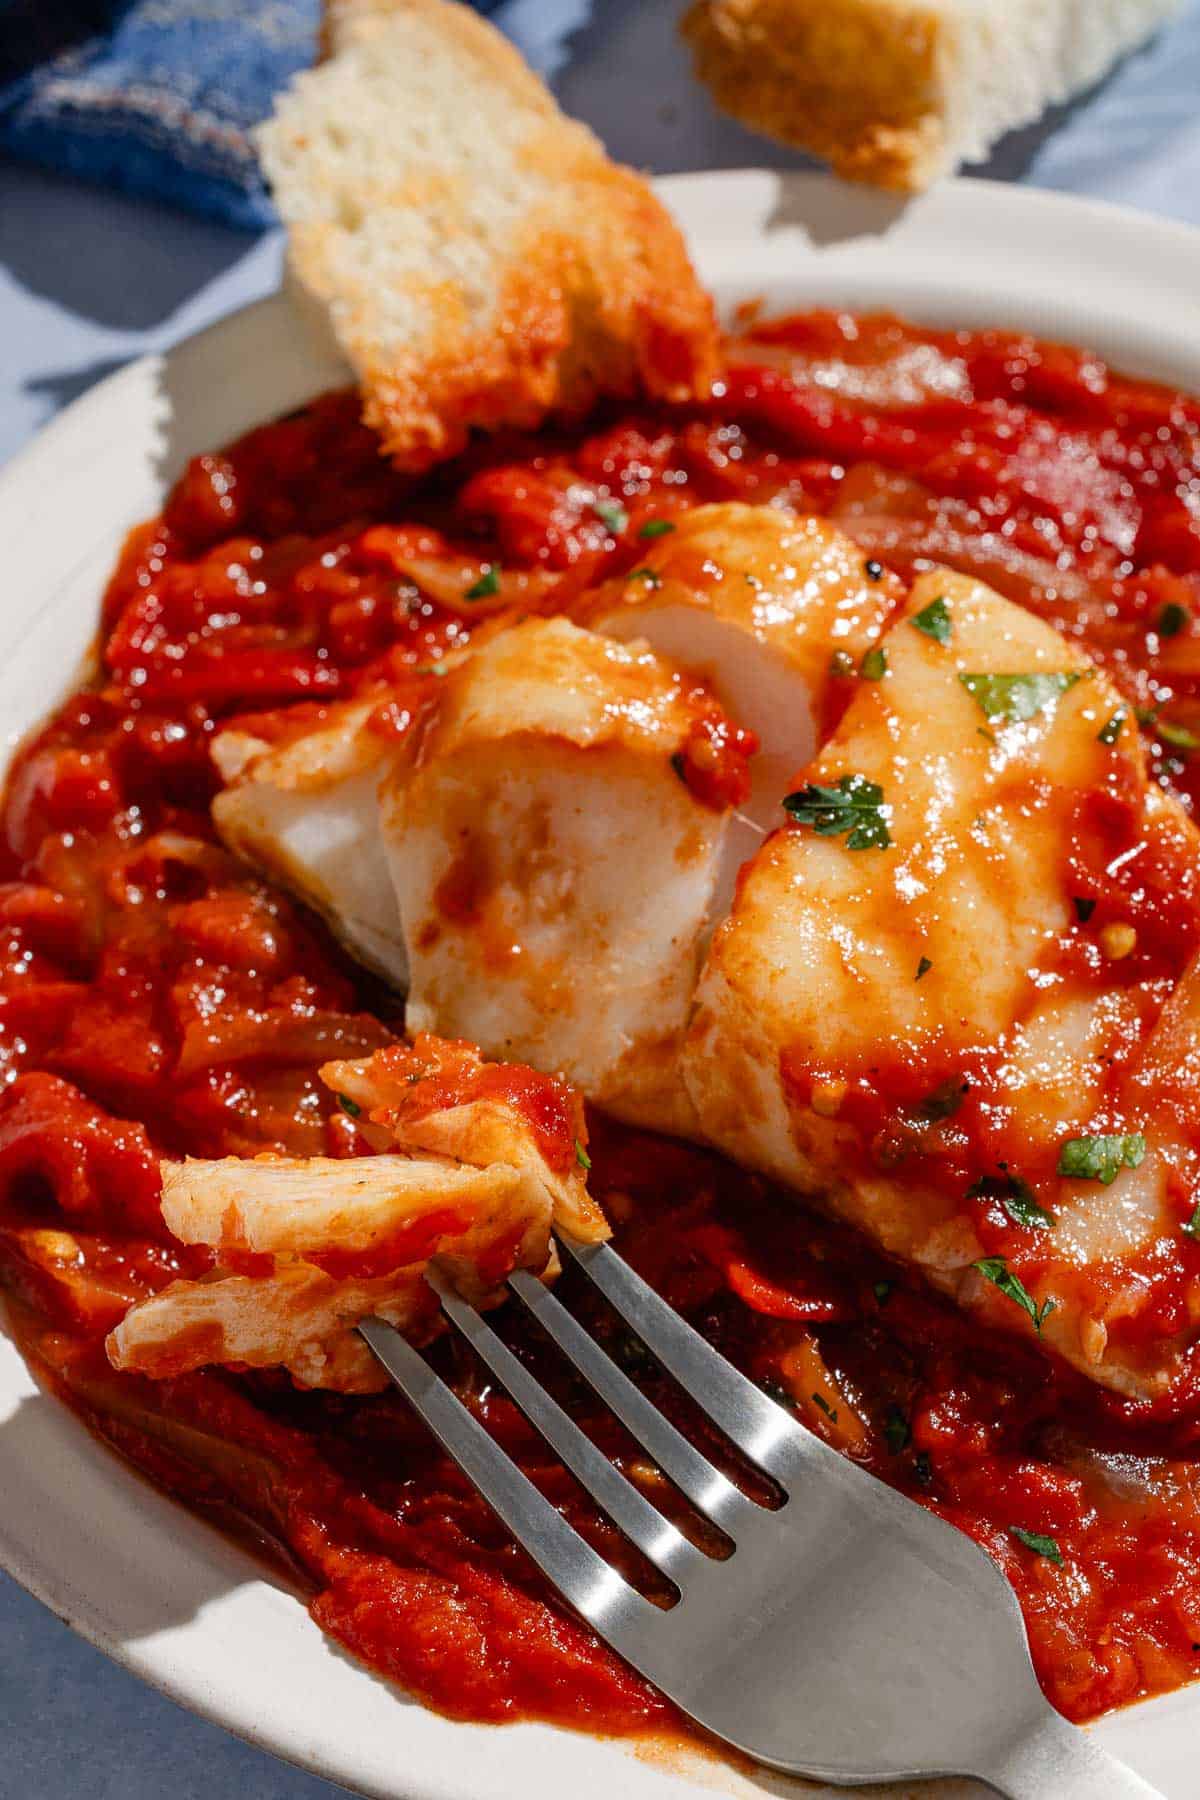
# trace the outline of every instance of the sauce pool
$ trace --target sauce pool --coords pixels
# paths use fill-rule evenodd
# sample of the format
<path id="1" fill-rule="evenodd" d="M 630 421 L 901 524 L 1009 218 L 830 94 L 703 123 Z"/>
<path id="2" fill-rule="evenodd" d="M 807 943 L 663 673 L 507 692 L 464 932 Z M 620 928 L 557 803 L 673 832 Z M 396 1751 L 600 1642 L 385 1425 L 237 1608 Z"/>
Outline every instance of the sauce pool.
<path id="1" fill-rule="evenodd" d="M 23 748 L 8 776 L 0 859 L 0 1263 L 20 1340 L 40 1376 L 124 1455 L 186 1503 L 255 1536 L 306 1595 L 317 1622 L 368 1663 L 446 1713 L 475 1720 L 539 1717 L 616 1733 L 681 1727 L 668 1705 L 568 1613 L 397 1397 L 303 1393 L 281 1376 L 206 1370 L 156 1384 L 110 1370 L 101 1342 L 132 1301 L 179 1275 L 203 1274 L 208 1254 L 170 1241 L 157 1213 L 157 1155 L 359 1154 L 354 1126 L 315 1077 L 321 1061 L 373 1052 L 401 1030 L 401 1004 L 349 963 L 314 918 L 252 875 L 214 840 L 210 739 L 234 718 L 275 738 L 312 722 L 330 700 L 379 692 L 379 730 L 400 729 L 479 618 L 567 607 L 589 585 L 636 568 L 651 538 L 690 504 L 732 498 L 830 515 L 875 560 L 907 577 L 939 562 L 968 570 L 1050 620 L 1109 669 L 1148 735 L 1157 776 L 1193 807 L 1200 789 L 1200 404 L 1118 375 L 1089 354 L 1009 334 L 926 332 L 892 319 L 815 313 L 768 324 L 749 319 L 719 396 L 702 411 L 598 416 L 576 432 L 489 442 L 416 487 L 386 468 L 350 394 L 334 394 L 188 466 L 159 517 L 131 533 L 104 599 L 99 672 Z M 840 1228 L 711 1155 L 594 1120 L 591 1187 L 614 1221 L 619 1248 L 707 1337 L 838 1448 L 969 1532 L 999 1561 L 1021 1598 L 1039 1678 L 1053 1702 L 1076 1720 L 1200 1675 L 1200 1417 L 1145 1420 L 1023 1346 L 989 1335 Z M 438 1367 L 545 1493 L 635 1580 L 653 1581 L 462 1347 L 437 1346 Z M 500 1328 L 647 1495 L 696 1533 L 701 1523 L 519 1317 L 507 1312 Z M 719 1459 L 721 1448 L 612 1318 L 592 1315 L 616 1356 Z M 692 761 L 719 788 L 738 778 L 736 749 L 706 741 Z"/>

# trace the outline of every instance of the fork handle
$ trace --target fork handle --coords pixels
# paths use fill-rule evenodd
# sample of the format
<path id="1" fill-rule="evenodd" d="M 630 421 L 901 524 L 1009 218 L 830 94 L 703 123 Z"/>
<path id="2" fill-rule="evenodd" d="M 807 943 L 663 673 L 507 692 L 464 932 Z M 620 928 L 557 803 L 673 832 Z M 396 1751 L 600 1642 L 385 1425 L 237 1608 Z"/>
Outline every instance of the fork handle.
<path id="1" fill-rule="evenodd" d="M 987 1766 L 973 1772 L 1008 1800 L 1165 1800 L 1161 1793 L 1137 1774 L 1099 1748 L 1086 1732 L 1053 1716 Z"/>

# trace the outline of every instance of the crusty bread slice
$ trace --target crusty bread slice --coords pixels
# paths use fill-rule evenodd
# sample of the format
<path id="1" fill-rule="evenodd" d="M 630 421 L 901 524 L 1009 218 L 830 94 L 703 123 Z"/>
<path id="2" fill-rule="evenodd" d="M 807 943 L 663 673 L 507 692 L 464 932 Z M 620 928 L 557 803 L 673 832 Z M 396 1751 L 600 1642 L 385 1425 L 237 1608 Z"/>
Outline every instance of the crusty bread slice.
<path id="1" fill-rule="evenodd" d="M 981 160 L 1000 136 L 1097 81 L 1118 57 L 1147 38 L 1157 25 L 1178 10 L 1179 0 L 693 0 L 681 27 L 693 49 L 697 73 L 723 109 L 764 134 L 823 157 L 842 175 L 896 189 L 916 191 L 960 163 Z"/>
<path id="2" fill-rule="evenodd" d="M 305 290 L 320 302 L 364 389 L 365 416 L 400 467 L 421 468 L 461 448 L 472 428 L 533 427 L 551 412 L 580 413 L 600 394 L 649 394 L 678 402 L 707 392 L 717 367 L 718 337 L 711 304 L 694 275 L 681 234 L 643 179 L 611 163 L 590 130 L 567 118 L 511 45 L 468 7 L 445 0 L 334 0 L 325 13 L 327 60 L 298 77 L 258 136 L 262 159 L 288 230 L 291 269 Z"/>

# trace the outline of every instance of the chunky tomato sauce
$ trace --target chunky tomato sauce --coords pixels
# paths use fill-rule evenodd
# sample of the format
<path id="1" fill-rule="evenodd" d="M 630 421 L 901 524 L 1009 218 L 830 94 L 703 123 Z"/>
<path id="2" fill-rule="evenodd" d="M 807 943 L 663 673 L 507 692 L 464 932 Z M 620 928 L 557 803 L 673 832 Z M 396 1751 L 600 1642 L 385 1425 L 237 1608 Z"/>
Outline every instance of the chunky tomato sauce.
<path id="1" fill-rule="evenodd" d="M 306 1393 L 275 1375 L 196 1372 L 157 1384 L 111 1371 L 101 1341 L 131 1303 L 180 1274 L 203 1274 L 210 1253 L 171 1242 L 158 1215 L 158 1154 L 363 1154 L 369 1147 L 315 1076 L 323 1060 L 375 1051 L 400 1031 L 400 1003 L 348 963 L 318 922 L 239 865 L 213 837 L 211 736 L 235 716 L 276 739 L 311 723 L 331 698 L 379 692 L 378 730 L 409 730 L 448 654 L 486 618 L 562 608 L 600 577 L 634 571 L 660 524 L 700 500 L 782 501 L 835 518 L 874 562 L 907 575 L 938 562 L 966 568 L 1051 620 L 1109 668 L 1152 743 L 1156 774 L 1193 806 L 1200 787 L 1200 404 L 1117 375 L 1088 354 L 998 333 L 927 333 L 891 320 L 817 313 L 767 325 L 749 320 L 722 392 L 704 412 L 600 418 L 570 435 L 491 442 L 417 487 L 388 472 L 348 393 L 332 395 L 189 466 L 159 517 L 132 533 L 105 596 L 98 672 L 20 752 L 4 799 L 0 894 L 0 1261 L 22 1343 L 44 1379 L 141 1470 L 212 1517 L 253 1532 L 306 1594 L 316 1620 L 367 1662 L 448 1714 L 492 1720 L 527 1715 L 625 1732 L 679 1724 L 663 1701 L 567 1613 L 398 1399 Z M 971 1533 L 1000 1562 L 1019 1593 L 1043 1687 L 1076 1720 L 1200 1675 L 1200 1415 L 1145 1419 L 1027 1348 L 968 1321 L 853 1237 L 709 1154 L 595 1122 L 591 1187 L 613 1217 L 620 1249 L 713 1341 L 840 1449 Z M 640 1582 L 650 1579 L 464 1350 L 447 1340 L 433 1354 L 464 1398 L 568 1517 Z M 640 1485 L 692 1532 L 699 1522 L 514 1313 L 501 1328 Z M 720 803 L 736 791 L 747 745 L 701 732 L 679 771 Z M 616 1354 L 706 1444 L 713 1439 L 612 1319 L 596 1319 Z M 1163 932 L 1191 938 L 1197 907 L 1164 872 Z M 1083 819 L 1080 840 L 1120 822 Z"/>

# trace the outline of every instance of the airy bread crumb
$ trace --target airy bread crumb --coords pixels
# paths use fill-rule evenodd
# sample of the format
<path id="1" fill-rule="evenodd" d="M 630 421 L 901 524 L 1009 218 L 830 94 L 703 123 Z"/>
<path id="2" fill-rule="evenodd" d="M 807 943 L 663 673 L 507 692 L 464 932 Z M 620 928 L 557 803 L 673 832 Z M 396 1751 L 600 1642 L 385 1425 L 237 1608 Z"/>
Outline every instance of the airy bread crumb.
<path id="1" fill-rule="evenodd" d="M 580 414 L 601 394 L 683 401 L 707 394 L 718 365 L 718 335 L 710 302 L 695 277 L 680 233 L 642 177 L 611 163 L 591 131 L 566 117 L 510 44 L 470 9 L 451 0 L 333 0 L 324 19 L 327 60 L 297 78 L 259 134 L 260 153 L 289 233 L 290 270 L 321 307 L 364 388 L 364 415 L 398 465 L 418 470 L 461 449 L 472 429 L 533 428 L 550 413 Z"/>

